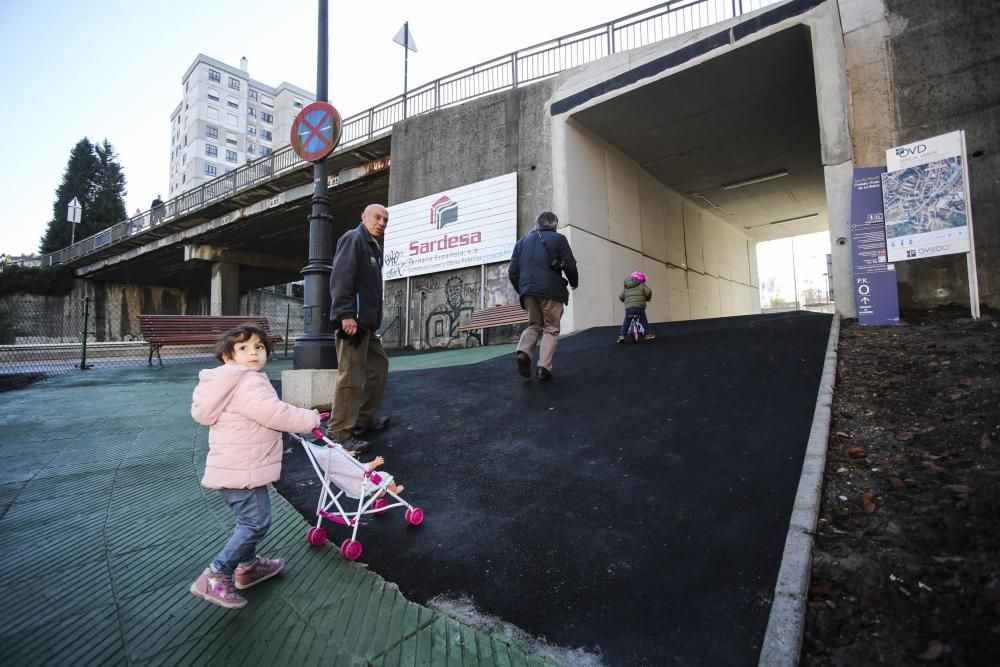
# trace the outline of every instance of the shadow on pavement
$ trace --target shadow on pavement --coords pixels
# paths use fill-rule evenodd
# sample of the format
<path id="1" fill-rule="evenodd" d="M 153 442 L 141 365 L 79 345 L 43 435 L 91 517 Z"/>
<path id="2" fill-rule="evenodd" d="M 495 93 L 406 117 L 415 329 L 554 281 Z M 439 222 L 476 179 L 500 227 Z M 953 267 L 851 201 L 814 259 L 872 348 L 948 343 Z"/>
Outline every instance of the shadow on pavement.
<path id="1" fill-rule="evenodd" d="M 399 512 L 365 522 L 359 534 L 365 562 L 415 602 L 470 599 L 479 611 L 497 617 L 553 644 L 599 654 L 606 664 L 753 665 L 757 662 L 814 409 L 830 324 L 829 315 L 790 313 L 655 325 L 655 343 L 615 345 L 616 328 L 591 329 L 561 340 L 550 383 L 521 379 L 511 355 L 465 366 L 391 373 L 383 412 L 392 416 L 391 427 L 370 439 L 374 449 L 361 460 L 382 454 L 410 502 L 426 510 L 424 526 L 408 527 Z M 279 489 L 309 522 L 314 520 L 319 484 L 300 447 L 289 440 Z M 324 525 L 338 544 L 349 535 L 343 525 Z"/>

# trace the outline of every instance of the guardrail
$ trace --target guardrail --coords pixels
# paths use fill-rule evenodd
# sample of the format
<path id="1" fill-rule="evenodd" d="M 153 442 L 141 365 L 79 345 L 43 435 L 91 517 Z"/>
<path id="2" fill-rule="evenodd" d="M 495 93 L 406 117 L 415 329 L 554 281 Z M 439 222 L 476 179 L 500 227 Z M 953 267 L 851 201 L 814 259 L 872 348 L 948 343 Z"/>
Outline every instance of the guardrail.
<path id="1" fill-rule="evenodd" d="M 339 146 L 344 147 L 368 140 L 402 120 L 546 78 L 619 52 L 637 48 L 748 13 L 784 0 L 672 0 L 615 20 L 526 48 L 437 79 L 345 119 Z M 152 209 L 43 257 L 44 265 L 64 263 L 187 214 L 286 172 L 304 163 L 289 146 L 253 161 L 166 202 L 161 208 Z"/>

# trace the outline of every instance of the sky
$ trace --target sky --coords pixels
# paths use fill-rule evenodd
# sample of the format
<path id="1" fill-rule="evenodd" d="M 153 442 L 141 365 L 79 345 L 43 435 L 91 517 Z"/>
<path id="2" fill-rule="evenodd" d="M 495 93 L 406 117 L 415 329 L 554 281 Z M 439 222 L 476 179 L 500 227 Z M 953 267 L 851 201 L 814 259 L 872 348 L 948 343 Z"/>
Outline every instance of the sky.
<path id="1" fill-rule="evenodd" d="M 85 136 L 96 144 L 108 138 L 117 152 L 127 180 L 126 211 L 147 210 L 155 195 L 168 196 L 170 115 L 182 98 L 181 78 L 199 52 L 236 67 L 245 55 L 251 77 L 273 87 L 285 81 L 313 92 L 316 88 L 317 1 L 175 0 L 168 2 L 101 0 L 0 0 L 0 79 L 8 93 L 6 134 L 0 164 L 0 252 L 14 255 L 35 253 L 53 212 L 53 203 L 72 147 Z M 330 0 L 330 99 L 345 118 L 403 93 L 403 48 L 391 40 L 406 20 L 419 52 L 409 54 L 409 88 L 499 56 L 633 13 L 657 4 L 654 0 L 621 0 L 611 3 L 588 0 L 506 0 L 503 4 L 448 0 L 401 1 Z"/>

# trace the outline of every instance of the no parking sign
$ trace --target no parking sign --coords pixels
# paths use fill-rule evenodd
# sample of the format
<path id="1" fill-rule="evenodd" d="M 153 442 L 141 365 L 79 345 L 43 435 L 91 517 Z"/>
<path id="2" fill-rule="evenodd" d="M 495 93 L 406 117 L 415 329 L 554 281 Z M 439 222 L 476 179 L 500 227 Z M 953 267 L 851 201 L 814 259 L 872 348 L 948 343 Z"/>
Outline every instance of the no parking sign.
<path id="1" fill-rule="evenodd" d="M 290 143 L 295 153 L 304 160 L 314 162 L 324 159 L 336 146 L 339 141 L 342 130 L 342 120 L 338 111 L 328 102 L 318 101 L 309 104 L 299 112 L 291 126 Z"/>

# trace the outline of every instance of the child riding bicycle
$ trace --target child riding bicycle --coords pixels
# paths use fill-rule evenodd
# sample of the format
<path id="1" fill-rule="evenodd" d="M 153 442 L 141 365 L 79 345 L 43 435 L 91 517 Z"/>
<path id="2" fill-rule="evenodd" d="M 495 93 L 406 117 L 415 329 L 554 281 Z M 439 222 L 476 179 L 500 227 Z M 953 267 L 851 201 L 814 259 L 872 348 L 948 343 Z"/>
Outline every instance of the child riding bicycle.
<path id="1" fill-rule="evenodd" d="M 652 299 L 652 292 L 646 283 L 646 275 L 640 271 L 633 271 L 624 281 L 624 288 L 619 298 L 624 303 L 626 311 L 617 340 L 619 344 L 624 342 L 629 329 L 632 318 L 637 317 L 642 328 L 644 340 L 651 340 L 655 338 L 655 334 L 650 329 L 646 315 L 646 304 Z"/>

